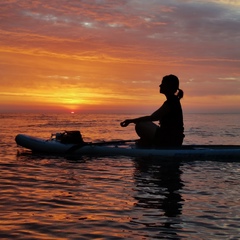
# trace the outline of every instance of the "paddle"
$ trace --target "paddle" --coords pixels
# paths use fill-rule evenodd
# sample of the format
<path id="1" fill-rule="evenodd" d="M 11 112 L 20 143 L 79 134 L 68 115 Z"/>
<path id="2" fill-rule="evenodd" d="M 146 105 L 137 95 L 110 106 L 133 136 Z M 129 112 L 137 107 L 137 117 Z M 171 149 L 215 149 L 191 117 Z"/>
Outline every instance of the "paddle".
<path id="1" fill-rule="evenodd" d="M 124 144 L 128 142 L 135 142 L 138 140 L 117 140 L 119 141 L 115 141 L 99 142 L 94 142 L 96 143 L 89 142 L 85 142 L 78 144 L 75 145 L 69 148 L 66 152 L 66 154 L 71 154 L 75 152 L 77 150 L 85 146 L 100 146 L 105 145 L 120 144 Z"/>

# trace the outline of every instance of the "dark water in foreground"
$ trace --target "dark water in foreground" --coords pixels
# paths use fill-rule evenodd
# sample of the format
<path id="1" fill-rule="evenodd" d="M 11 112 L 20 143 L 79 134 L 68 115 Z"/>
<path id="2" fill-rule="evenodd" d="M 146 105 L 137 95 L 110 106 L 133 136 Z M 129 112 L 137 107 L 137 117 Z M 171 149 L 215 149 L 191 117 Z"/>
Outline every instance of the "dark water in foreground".
<path id="1" fill-rule="evenodd" d="M 127 116 L 115 115 L 80 115 L 9 115 L 0 115 L 0 210 L 0 239 L 61 239 L 197 239 L 239 239 L 240 233 L 240 162 L 232 162 L 231 159 L 223 162 L 211 161 L 199 161 L 195 159 L 190 162 L 171 163 L 167 161 L 163 162 L 157 160 L 126 157 L 92 157 L 84 156 L 72 159 L 61 157 L 34 155 L 28 152 L 18 152 L 19 148 L 15 145 L 14 138 L 17 133 L 25 133 L 46 138 L 53 132 L 64 130 L 73 130 L 80 129 L 86 141 L 101 140 L 136 139 L 133 128 L 119 128 L 119 122 Z M 186 137 L 185 144 L 193 143 L 208 144 L 240 144 L 240 132 L 239 115 L 186 115 L 185 120 Z"/>

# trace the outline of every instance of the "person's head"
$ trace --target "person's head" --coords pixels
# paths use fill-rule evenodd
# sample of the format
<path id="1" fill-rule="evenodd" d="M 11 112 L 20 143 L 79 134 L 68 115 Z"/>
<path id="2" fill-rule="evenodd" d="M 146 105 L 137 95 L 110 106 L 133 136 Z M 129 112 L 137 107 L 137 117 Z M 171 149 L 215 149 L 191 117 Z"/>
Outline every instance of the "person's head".
<path id="1" fill-rule="evenodd" d="M 160 86 L 160 93 L 162 93 L 166 95 L 173 95 L 177 93 L 178 98 L 181 99 L 183 96 L 183 92 L 180 88 L 179 90 L 179 80 L 177 76 L 171 74 L 163 77 L 162 82 Z"/>

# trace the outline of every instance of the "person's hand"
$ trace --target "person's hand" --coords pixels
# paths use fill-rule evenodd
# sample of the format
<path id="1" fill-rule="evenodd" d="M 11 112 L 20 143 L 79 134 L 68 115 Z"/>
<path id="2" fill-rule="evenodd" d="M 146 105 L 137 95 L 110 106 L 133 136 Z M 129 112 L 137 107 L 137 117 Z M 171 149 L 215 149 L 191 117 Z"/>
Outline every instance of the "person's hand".
<path id="1" fill-rule="evenodd" d="M 131 122 L 131 121 L 127 119 L 127 120 L 124 121 L 120 123 L 121 127 L 127 127 Z"/>

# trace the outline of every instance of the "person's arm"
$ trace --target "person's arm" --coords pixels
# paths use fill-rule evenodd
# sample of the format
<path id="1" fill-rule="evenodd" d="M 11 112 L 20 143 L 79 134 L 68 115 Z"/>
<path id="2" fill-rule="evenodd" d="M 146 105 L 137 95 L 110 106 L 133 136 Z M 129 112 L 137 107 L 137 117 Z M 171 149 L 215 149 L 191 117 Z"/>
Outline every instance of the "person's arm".
<path id="1" fill-rule="evenodd" d="M 130 123 L 134 123 L 135 124 L 142 121 L 151 121 L 151 116 L 145 116 L 141 117 L 132 119 L 127 119 L 119 124 L 123 127 L 127 127 Z"/>
<path id="2" fill-rule="evenodd" d="M 168 113 L 169 109 L 167 104 L 165 102 L 160 108 L 150 115 L 132 119 L 127 119 L 119 124 L 123 127 L 127 127 L 130 123 L 134 123 L 135 124 L 139 122 L 146 121 L 157 121 L 161 119 L 162 117 L 163 116 Z"/>
<path id="3" fill-rule="evenodd" d="M 170 110 L 168 105 L 167 102 L 163 102 L 165 103 L 149 117 L 151 117 L 151 121 L 157 121 L 159 120 L 164 116 L 169 113 Z"/>

